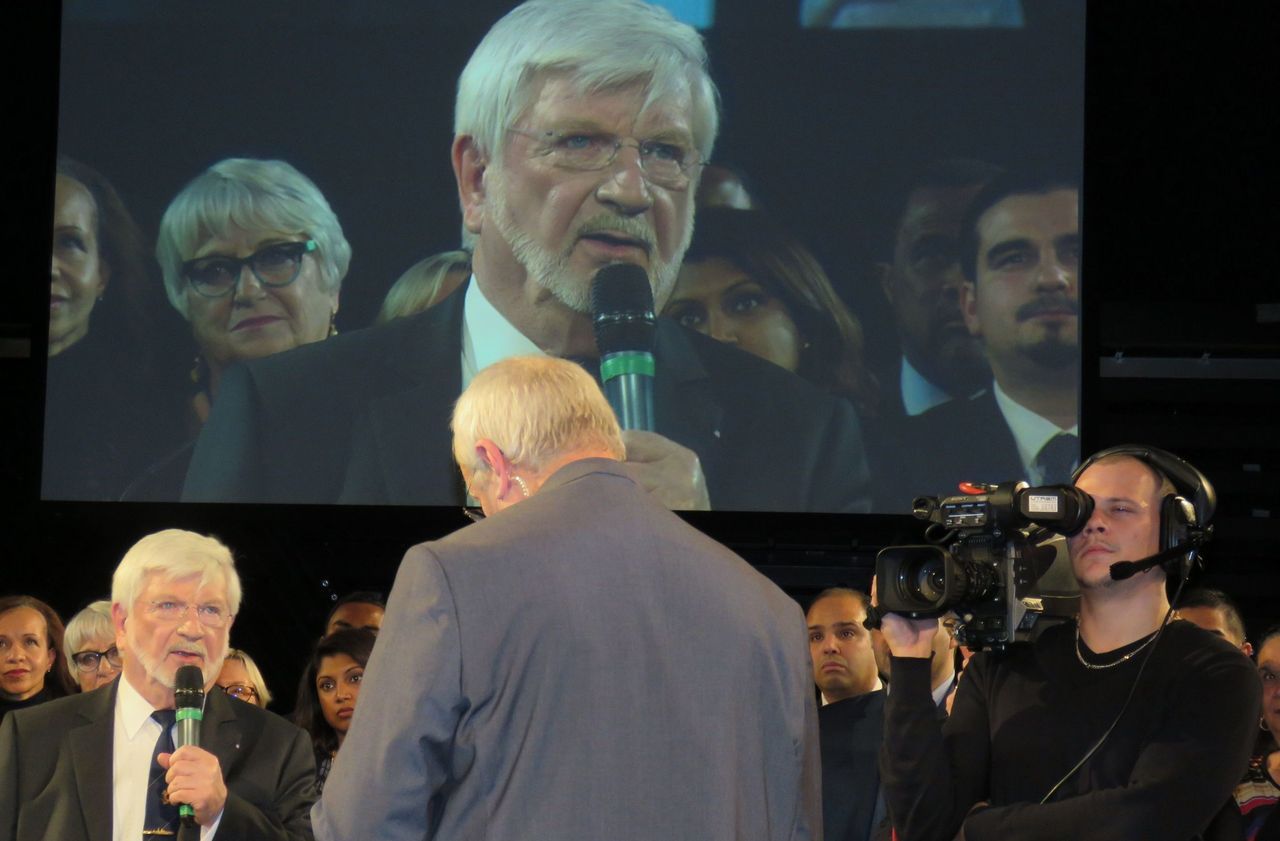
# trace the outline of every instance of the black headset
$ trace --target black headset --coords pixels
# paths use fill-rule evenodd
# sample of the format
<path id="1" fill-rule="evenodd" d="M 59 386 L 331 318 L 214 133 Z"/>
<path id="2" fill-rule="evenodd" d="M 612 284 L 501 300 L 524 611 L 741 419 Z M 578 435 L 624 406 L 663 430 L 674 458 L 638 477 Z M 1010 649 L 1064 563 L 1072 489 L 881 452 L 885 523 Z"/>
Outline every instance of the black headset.
<path id="1" fill-rule="evenodd" d="M 1187 546 L 1188 551 L 1167 561 L 1162 565 L 1168 575 L 1188 576 L 1196 555 L 1195 550 L 1206 541 L 1212 532 L 1211 520 L 1216 508 L 1216 493 L 1209 479 L 1190 463 L 1168 451 L 1147 445 L 1126 444 L 1111 447 L 1093 454 L 1074 471 L 1071 478 L 1073 483 L 1092 465 L 1102 458 L 1110 456 L 1129 456 L 1142 462 L 1170 481 L 1178 493 L 1165 495 L 1161 501 L 1160 514 L 1160 541 L 1159 548 L 1161 552 L 1183 545 Z"/>

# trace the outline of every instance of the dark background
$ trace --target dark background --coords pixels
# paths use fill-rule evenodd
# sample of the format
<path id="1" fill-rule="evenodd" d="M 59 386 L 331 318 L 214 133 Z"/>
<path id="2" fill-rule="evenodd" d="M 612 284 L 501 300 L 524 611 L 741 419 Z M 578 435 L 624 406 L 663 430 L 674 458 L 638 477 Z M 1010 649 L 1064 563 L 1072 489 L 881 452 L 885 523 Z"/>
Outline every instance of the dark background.
<path id="1" fill-rule="evenodd" d="M 1173 448 L 1211 476 L 1221 492 L 1217 535 L 1202 582 L 1222 586 L 1242 600 L 1252 631 L 1280 619 L 1280 494 L 1277 410 L 1280 406 L 1280 331 L 1271 308 L 1280 308 L 1274 275 L 1275 177 L 1269 152 L 1277 141 L 1267 34 L 1256 6 L 1089 4 L 1082 134 L 1079 56 L 1055 48 L 1080 41 L 1078 3 L 1028 3 L 1025 32 L 844 33 L 795 31 L 792 4 L 738 3 L 723 9 L 707 41 L 726 114 L 716 156 L 753 175 L 767 206 L 803 234 L 866 324 L 874 346 L 888 347 L 883 308 L 865 282 L 864 264 L 877 257 L 893 189 L 908 163 L 943 154 L 968 154 L 1006 163 L 1021 156 L 1055 161 L 1085 142 L 1085 372 L 1082 428 L 1085 452 L 1128 440 Z M 153 231 L 167 200 L 204 166 L 232 154 L 284 157 L 314 178 L 333 204 L 355 249 L 339 322 L 345 330 L 368 322 L 389 283 L 414 260 L 457 243 L 456 197 L 447 159 L 454 81 L 472 47 L 507 4 L 425 5 L 379 23 L 340 4 L 155 4 L 167 20 L 145 31 L 118 19 L 76 24 L 59 44 L 57 7 L 26 3 L 0 37 L 7 74 L 4 254 L 17 277 L 46 276 L 53 158 L 61 129 L 64 151 L 89 161 L 112 179 L 146 231 Z M 300 663 L 333 595 L 361 586 L 387 587 L 405 547 L 464 524 L 454 510 L 47 503 L 37 501 L 46 307 L 43 282 L 10 285 L 0 326 L 3 429 L 3 592 L 33 592 L 69 616 L 90 599 L 107 593 L 113 565 L 140 535 L 172 525 L 216 534 L 235 549 L 247 598 L 232 639 L 259 660 L 286 710 Z M 918 538 L 908 518 L 720 514 L 688 518 L 734 548 L 799 598 L 838 581 L 865 587 L 878 547 Z M 78 84 L 58 79 L 58 49 L 96 71 Z M 932 45 L 965 42 L 965 57 L 941 58 Z M 339 106 L 359 101 L 359 117 Z"/>

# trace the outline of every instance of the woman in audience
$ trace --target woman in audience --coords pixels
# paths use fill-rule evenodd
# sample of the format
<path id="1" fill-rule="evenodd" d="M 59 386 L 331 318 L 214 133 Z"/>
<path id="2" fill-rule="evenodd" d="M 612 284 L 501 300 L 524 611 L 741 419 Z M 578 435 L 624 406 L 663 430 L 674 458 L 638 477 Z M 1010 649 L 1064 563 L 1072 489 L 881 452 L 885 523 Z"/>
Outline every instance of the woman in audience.
<path id="1" fill-rule="evenodd" d="M 194 439 L 216 399 L 222 375 L 232 363 L 263 357 L 335 336 L 341 284 L 349 268 L 351 248 L 328 201 L 312 181 L 284 160 L 233 159 L 221 160 L 191 182 L 172 200 L 161 220 L 156 252 L 170 304 L 189 322 L 197 350 L 190 376 L 193 386 L 188 423 L 189 438 Z M 131 486 L 124 498 L 147 501 L 177 500 L 195 441 L 190 440 Z"/>
<path id="2" fill-rule="evenodd" d="M 62 650 L 65 654 L 68 671 L 74 681 L 78 681 L 80 692 L 87 692 L 109 683 L 119 675 L 122 663 L 115 641 L 115 632 L 112 624 L 109 600 L 98 600 L 90 604 L 79 612 L 67 623 Z"/>
<path id="3" fill-rule="evenodd" d="M 469 278 L 472 273 L 470 252 L 463 250 L 443 252 L 426 258 L 413 265 L 398 278 L 387 293 L 375 323 L 379 324 L 424 310 L 444 299 Z"/>
<path id="4" fill-rule="evenodd" d="M 1259 640 L 1256 649 L 1256 660 L 1262 684 L 1262 714 L 1259 724 L 1260 731 L 1257 745 L 1244 778 L 1235 791 L 1235 796 L 1243 817 L 1246 841 L 1277 841 L 1280 837 L 1280 761 L 1280 624 L 1266 631 Z"/>
<path id="5" fill-rule="evenodd" d="M 674 292 L 661 314 L 717 340 L 729 343 L 796 373 L 835 394 L 850 398 L 863 414 L 874 414 L 876 399 L 875 382 L 863 364 L 862 325 L 837 296 L 827 276 L 812 254 L 760 211 L 713 207 L 699 213 L 694 240 L 686 253 Z"/>
<path id="6" fill-rule="evenodd" d="M 55 180 L 46 395 L 46 445 L 43 452 L 42 493 L 46 499 L 114 500 L 145 466 L 177 444 L 177 437 L 167 441 L 159 430 L 173 425 L 177 377 L 160 362 L 166 341 L 163 304 L 148 274 L 143 236 L 113 186 L 90 166 L 59 156 Z"/>
<path id="7" fill-rule="evenodd" d="M 75 689 L 66 670 L 56 667 L 58 652 L 62 649 L 64 628 L 60 618 L 50 606 L 31 596 L 13 595 L 0 598 L 0 720 L 10 711 L 27 707 L 71 694 Z"/>
<path id="8" fill-rule="evenodd" d="M 216 680 L 217 685 L 223 689 L 227 694 L 246 702 L 265 708 L 270 702 L 271 696 L 261 672 L 252 658 L 243 650 L 231 648 L 227 652 L 222 668 Z"/>
<path id="9" fill-rule="evenodd" d="M 337 630 L 317 643 L 299 686 L 294 723 L 311 734 L 317 767 L 317 792 L 322 791 L 333 761 L 348 731 L 358 698 L 363 674 L 377 636 L 367 629 Z"/>

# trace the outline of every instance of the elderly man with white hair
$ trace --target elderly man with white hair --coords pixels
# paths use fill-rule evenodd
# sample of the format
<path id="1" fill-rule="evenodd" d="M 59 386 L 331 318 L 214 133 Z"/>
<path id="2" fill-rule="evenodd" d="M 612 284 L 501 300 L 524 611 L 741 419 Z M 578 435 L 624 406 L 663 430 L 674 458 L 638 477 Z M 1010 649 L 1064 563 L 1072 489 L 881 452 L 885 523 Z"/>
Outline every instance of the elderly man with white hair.
<path id="1" fill-rule="evenodd" d="M 230 629 L 241 602 L 241 585 L 229 549 L 213 538 L 173 528 L 144 537 L 127 552 L 113 576 L 111 619 L 123 666 L 121 678 L 102 690 L 70 697 L 9 715 L 0 728 L 0 837 L 3 841 L 105 839 L 123 841 L 177 834 L 193 839 L 311 839 L 308 810 L 313 800 L 314 761 L 305 733 L 275 715 L 211 691 L 227 651 Z M 198 744 L 174 748 L 175 688 L 177 671 L 187 664 L 201 669 L 205 694 Z M 192 807 L 192 820 L 179 818 L 179 803 Z"/>
<path id="2" fill-rule="evenodd" d="M 412 548 L 401 564 L 351 728 L 312 816 L 317 839 L 697 839 L 705 841 L 820 838 L 821 815 L 815 703 L 812 696 L 803 616 L 795 603 L 737 556 L 690 527 L 650 496 L 619 462 L 624 453 L 618 426 L 597 384 L 575 363 L 546 357 L 515 357 L 481 371 L 457 403 L 453 417 L 454 451 L 466 483 L 488 517 L 443 539 Z"/>

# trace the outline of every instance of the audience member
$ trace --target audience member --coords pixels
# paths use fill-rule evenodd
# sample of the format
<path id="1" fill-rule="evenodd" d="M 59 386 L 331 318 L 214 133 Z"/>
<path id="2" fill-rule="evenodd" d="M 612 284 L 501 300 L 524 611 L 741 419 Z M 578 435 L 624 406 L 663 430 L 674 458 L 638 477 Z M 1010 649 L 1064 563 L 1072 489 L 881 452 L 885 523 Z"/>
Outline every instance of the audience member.
<path id="1" fill-rule="evenodd" d="M 190 324 L 198 354 L 190 376 L 195 387 L 190 406 L 189 429 L 194 436 L 218 399 L 223 373 L 234 363 L 267 356 L 334 336 L 341 284 L 348 271 L 352 250 L 328 201 L 313 182 L 286 161 L 231 158 L 215 164 L 184 187 L 171 202 L 162 217 L 156 251 L 170 303 Z M 190 440 L 129 488 L 128 500 L 171 501 L 178 499 L 195 441 Z M 323 418 L 311 417 L 309 423 L 324 423 Z"/>
<path id="2" fill-rule="evenodd" d="M 41 494 L 47 499 L 114 500 L 147 464 L 177 443 L 163 431 L 177 418 L 177 401 L 171 397 L 177 372 L 166 382 L 159 352 L 168 337 L 153 289 L 142 235 L 117 192 L 103 176 L 85 165 L 60 155 L 55 179 L 47 376 Z"/>
<path id="3" fill-rule="evenodd" d="M 360 691 L 364 673 L 376 640 L 376 633 L 367 629 L 348 629 L 332 632 L 317 643 L 299 684 L 296 707 L 293 717 L 295 723 L 310 734 L 316 763 L 316 790 L 322 792 L 334 760 L 348 733 Z"/>
<path id="4" fill-rule="evenodd" d="M 876 760 L 883 737 L 884 688 L 878 676 L 870 633 L 863 625 L 871 605 L 867 596 L 856 590 L 833 587 L 816 595 L 807 613 L 810 652 L 815 682 L 821 692 L 823 704 L 819 716 L 824 838 L 836 841 L 882 837 L 889 833 Z"/>
<path id="5" fill-rule="evenodd" d="M 393 319 L 420 312 L 443 300 L 469 279 L 471 272 L 471 253 L 465 250 L 454 250 L 432 255 L 413 265 L 398 278 L 387 293 L 375 322 L 380 325 Z"/>
<path id="6" fill-rule="evenodd" d="M 1001 171 L 995 166 L 974 160 L 947 159 L 933 162 L 912 179 L 893 229 L 892 260 L 876 264 L 875 270 L 883 292 L 891 308 L 902 351 L 894 367 L 884 372 L 882 383 L 882 415 L 889 418 L 918 415 L 951 399 L 969 397 L 990 383 L 990 371 L 979 339 L 968 331 L 960 305 L 960 295 L 965 279 L 960 264 L 960 228 L 969 204 L 981 187 Z"/>
<path id="7" fill-rule="evenodd" d="M 1187 591 L 1179 601 L 1178 612 L 1180 618 L 1191 622 L 1199 627 L 1227 640 L 1249 656 L 1253 655 L 1252 645 L 1247 641 L 1243 618 L 1237 605 L 1227 594 L 1220 590 L 1209 588 L 1196 588 Z"/>
<path id="8" fill-rule="evenodd" d="M 225 654 L 230 629 L 240 605 L 241 585 L 229 550 L 214 539 L 171 528 L 142 538 L 125 555 L 113 575 L 111 612 L 123 663 L 122 676 L 103 691 L 80 694 L 6 716 L 0 727 L 0 839 L 15 841 L 55 838 L 64 841 L 93 838 L 136 839 L 148 835 L 173 835 L 178 829 L 180 803 L 191 806 L 202 836 L 216 831 L 221 839 L 311 839 L 308 810 L 313 800 L 314 769 L 305 734 L 275 715 L 211 691 Z M 175 678 L 180 666 L 196 666 L 203 672 L 205 696 L 199 743 L 174 749 Z"/>
<path id="9" fill-rule="evenodd" d="M 594 363 L 597 358 L 589 292 L 597 270 L 620 261 L 641 266 L 649 276 L 657 312 L 666 305 L 693 229 L 694 194 L 701 164 L 709 159 L 718 126 L 715 92 L 700 35 L 659 7 L 636 0 L 534 0 L 493 27 L 469 60 L 459 79 L 452 158 L 465 227 L 474 243 L 474 282 L 422 313 L 293 353 L 236 366 L 224 380 L 185 484 L 184 499 L 196 501 L 397 504 L 462 504 L 465 498 L 448 457 L 448 408 L 478 371 L 510 355 L 546 354 Z M 869 482 L 858 417 L 850 405 L 775 367 L 658 319 L 654 351 L 656 432 L 627 431 L 627 462 L 645 487 L 672 509 L 867 511 Z"/>
<path id="10" fill-rule="evenodd" d="M 882 773 L 894 827 L 902 838 L 962 838 L 971 841 L 1006 838 L 1195 839 L 1223 809 L 1247 757 L 1258 704 L 1257 675 L 1236 649 L 1183 622 L 1171 622 L 1165 571 L 1159 566 L 1119 582 L 1109 576 L 1112 563 L 1153 557 L 1161 548 L 1163 505 L 1179 490 L 1155 465 L 1179 461 L 1171 454 L 1135 448 L 1129 453 L 1100 454 L 1080 471 L 1075 486 L 1094 497 L 1095 508 L 1085 527 L 1067 541 L 1073 570 L 1081 591 L 1079 621 L 1051 626 L 1032 643 L 974 655 L 960 683 L 952 714 L 940 726 L 927 683 L 937 622 L 886 614 L 881 623 L 892 650 L 893 687 L 887 698 Z M 1201 504 L 1198 521 L 1206 526 L 1210 512 Z"/>
<path id="11" fill-rule="evenodd" d="M 760 205 L 745 175 L 736 168 L 725 164 L 709 163 L 703 166 L 695 196 L 695 204 L 699 212 L 714 207 L 721 207 L 742 210 L 760 210 Z"/>
<path id="12" fill-rule="evenodd" d="M 1269 628 L 1260 638 L 1257 650 L 1257 666 L 1262 685 L 1262 714 L 1259 721 L 1260 732 L 1244 778 L 1235 790 L 1235 799 L 1242 816 L 1245 841 L 1277 841 L 1280 837 L 1280 759 L 1280 625 Z"/>
<path id="13" fill-rule="evenodd" d="M 401 563 L 366 679 L 366 693 L 313 817 L 317 838 L 613 838 L 636 834 L 665 839 L 789 839 L 821 836 L 820 793 L 815 707 L 801 614 L 793 601 L 741 559 L 693 529 L 648 495 L 622 463 L 622 433 L 597 383 L 575 363 L 544 357 L 520 357 L 498 362 L 479 373 L 458 401 L 453 415 L 454 451 L 465 483 L 488 518 L 437 541 L 412 548 Z M 526 6 L 498 25 L 527 29 Z M 610 5 L 609 13 L 635 18 L 633 8 Z M 576 16 L 592 13 L 594 2 L 570 10 Z M 689 644 L 714 635 L 716 645 Z"/>
<path id="14" fill-rule="evenodd" d="M 381 592 L 362 590 L 349 593 L 339 598 L 334 604 L 326 620 L 325 627 L 325 635 L 331 634 L 336 631 L 362 628 L 376 633 L 381 628 L 385 609 L 385 598 Z"/>
<path id="15" fill-rule="evenodd" d="M 229 696 L 265 708 L 269 705 L 272 696 L 256 663 L 246 652 L 235 648 L 229 648 L 216 681 L 217 685 Z"/>
<path id="16" fill-rule="evenodd" d="M 962 228 L 962 262 L 967 278 L 960 297 L 967 327 L 981 340 L 995 378 L 990 389 L 966 400 L 952 400 L 906 422 L 901 467 L 882 484 L 885 510 L 898 510 L 920 494 L 955 494 L 959 483 L 1025 480 L 1033 485 L 1066 483 L 1079 459 L 1078 418 L 1080 356 L 1079 333 L 1079 192 L 1069 180 L 1007 172 L 988 183 L 972 202 Z"/>
<path id="17" fill-rule="evenodd" d="M 74 686 L 65 670 L 55 666 L 63 646 L 64 629 L 60 618 L 50 606 L 31 596 L 13 595 L 0 597 L 0 720 L 12 711 L 29 707 L 73 693 Z"/>
<path id="18" fill-rule="evenodd" d="M 689 328 L 767 360 L 805 378 L 836 395 L 850 398 L 865 415 L 876 405 L 875 383 L 863 366 L 863 337 L 861 325 L 836 294 L 825 272 L 810 251 L 758 211 L 714 208 L 699 212 L 697 232 L 681 266 L 676 285 L 662 314 Z"/>
<path id="19" fill-rule="evenodd" d="M 75 615 L 67 624 L 64 636 L 63 651 L 66 657 L 67 669 L 73 680 L 78 682 L 80 691 L 88 692 L 112 681 L 119 675 L 122 663 L 115 639 L 115 632 L 112 624 L 109 600 L 99 600 L 91 603 Z"/>

